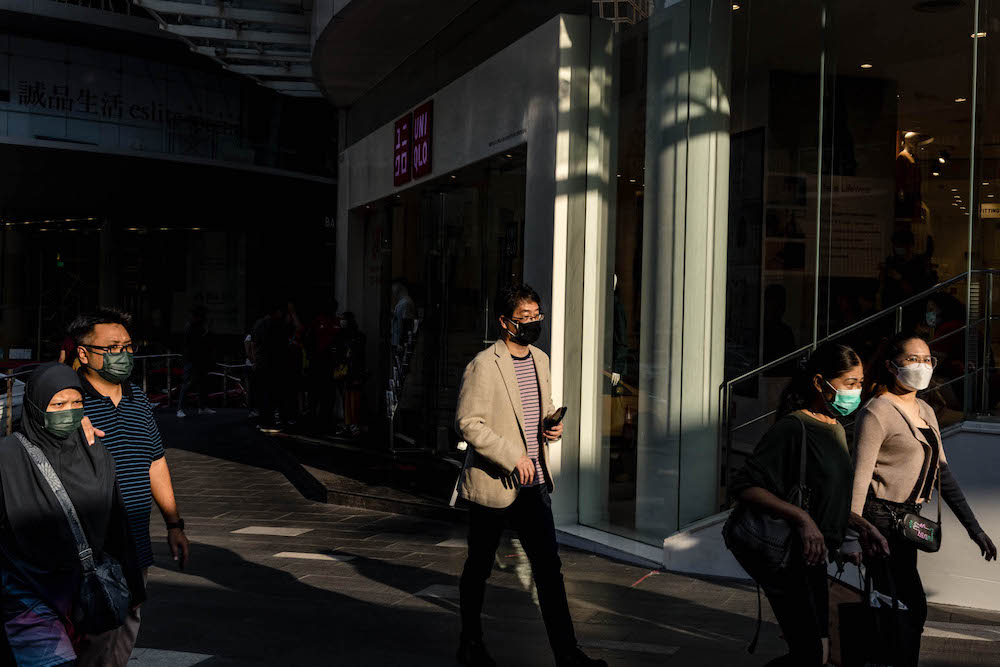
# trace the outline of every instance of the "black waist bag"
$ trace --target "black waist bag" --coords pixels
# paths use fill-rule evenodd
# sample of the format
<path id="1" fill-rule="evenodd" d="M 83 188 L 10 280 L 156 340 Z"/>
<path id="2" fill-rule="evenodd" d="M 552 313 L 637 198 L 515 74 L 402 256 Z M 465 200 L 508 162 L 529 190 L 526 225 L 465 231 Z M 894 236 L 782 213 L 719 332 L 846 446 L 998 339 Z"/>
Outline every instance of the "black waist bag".
<path id="1" fill-rule="evenodd" d="M 743 556 L 751 556 L 764 567 L 771 570 L 782 570 L 789 566 L 797 544 L 795 528 L 785 519 L 771 514 L 753 504 L 740 502 L 732 511 L 723 528 L 723 535 L 726 546 L 739 559 Z M 799 419 L 802 430 L 798 484 L 792 488 L 783 500 L 802 509 L 808 509 L 808 495 L 805 481 L 807 456 L 807 437 L 805 424 Z"/>
<path id="2" fill-rule="evenodd" d="M 40 449 L 17 432 L 19 440 L 49 485 L 61 506 L 76 541 L 82 572 L 82 578 L 70 620 L 77 631 L 93 635 L 115 629 L 123 625 L 128 616 L 131 596 L 121 565 L 107 553 L 95 558 L 84 533 L 74 506 L 58 476 Z"/>
<path id="3" fill-rule="evenodd" d="M 876 498 L 869 498 L 868 502 L 874 505 L 872 509 L 878 512 L 877 508 L 884 509 L 884 513 L 890 518 L 889 524 L 894 532 L 904 540 L 912 544 L 919 550 L 930 553 L 939 552 L 942 541 L 941 506 L 943 500 L 941 496 L 941 477 L 939 469 L 937 475 L 937 521 L 933 521 L 920 514 L 921 506 L 913 502 L 903 503 L 894 503 Z M 914 501 L 923 482 L 919 481 L 911 496 L 911 501 Z"/>

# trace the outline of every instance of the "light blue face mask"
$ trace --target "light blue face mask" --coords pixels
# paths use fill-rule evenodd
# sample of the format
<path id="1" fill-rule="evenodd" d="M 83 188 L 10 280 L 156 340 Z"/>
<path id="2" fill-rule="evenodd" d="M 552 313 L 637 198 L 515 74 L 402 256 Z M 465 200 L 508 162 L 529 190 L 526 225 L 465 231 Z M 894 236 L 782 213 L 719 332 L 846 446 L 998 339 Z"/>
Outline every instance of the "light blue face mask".
<path id="1" fill-rule="evenodd" d="M 848 416 L 859 408 L 861 401 L 861 388 L 850 390 L 839 390 L 834 387 L 828 382 L 825 383 L 835 392 L 835 396 L 834 400 L 828 403 L 831 409 L 841 416 Z"/>

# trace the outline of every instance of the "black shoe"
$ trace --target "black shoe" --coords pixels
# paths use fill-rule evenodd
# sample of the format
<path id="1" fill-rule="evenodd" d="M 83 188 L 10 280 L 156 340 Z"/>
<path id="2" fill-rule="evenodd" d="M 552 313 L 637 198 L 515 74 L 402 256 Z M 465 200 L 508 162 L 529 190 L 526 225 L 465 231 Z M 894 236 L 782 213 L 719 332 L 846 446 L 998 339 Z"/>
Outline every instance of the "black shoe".
<path id="1" fill-rule="evenodd" d="M 484 644 L 481 640 L 473 641 L 462 639 L 456 657 L 458 664 L 468 667 L 497 667 L 497 663 L 493 659 L 488 653 Z"/>
<path id="2" fill-rule="evenodd" d="M 594 659 L 587 656 L 578 646 L 567 652 L 556 656 L 556 663 L 557 667 L 608 667 L 608 663 L 601 659 Z"/>

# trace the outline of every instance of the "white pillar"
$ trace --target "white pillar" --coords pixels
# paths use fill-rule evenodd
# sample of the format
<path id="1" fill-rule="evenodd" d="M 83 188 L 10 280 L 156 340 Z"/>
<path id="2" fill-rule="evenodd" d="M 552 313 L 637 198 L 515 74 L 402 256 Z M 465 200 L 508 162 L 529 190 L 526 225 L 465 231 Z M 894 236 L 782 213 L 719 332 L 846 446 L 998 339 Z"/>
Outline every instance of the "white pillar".
<path id="1" fill-rule="evenodd" d="M 640 399 L 636 523 L 641 535 L 663 537 L 718 510 L 718 446 L 719 386 L 723 380 L 728 193 L 729 113 L 726 89 L 729 82 L 730 4 L 713 0 L 709 2 L 678 2 L 654 13 L 649 25 L 649 52 L 645 216 L 643 242 L 642 317 L 640 340 Z"/>

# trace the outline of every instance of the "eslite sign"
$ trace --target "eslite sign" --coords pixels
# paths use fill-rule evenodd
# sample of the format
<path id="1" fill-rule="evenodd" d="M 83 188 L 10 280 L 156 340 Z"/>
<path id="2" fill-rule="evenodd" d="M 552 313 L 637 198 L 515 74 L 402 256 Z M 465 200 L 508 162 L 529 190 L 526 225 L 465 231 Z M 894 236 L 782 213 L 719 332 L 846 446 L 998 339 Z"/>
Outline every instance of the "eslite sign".
<path id="1" fill-rule="evenodd" d="M 414 179 L 430 174 L 432 167 L 432 121 L 433 101 L 429 101 L 413 111 L 412 161 Z"/>
<path id="2" fill-rule="evenodd" d="M 432 136 L 433 102 L 429 101 L 396 121 L 394 139 L 394 175 L 393 182 L 395 186 L 401 186 L 415 178 L 419 178 L 430 174 L 432 169 Z"/>

